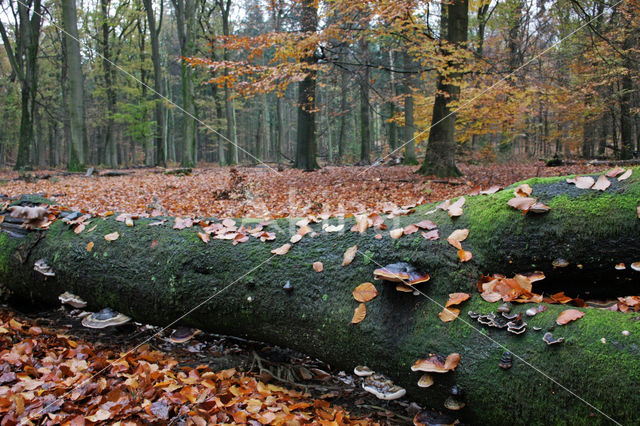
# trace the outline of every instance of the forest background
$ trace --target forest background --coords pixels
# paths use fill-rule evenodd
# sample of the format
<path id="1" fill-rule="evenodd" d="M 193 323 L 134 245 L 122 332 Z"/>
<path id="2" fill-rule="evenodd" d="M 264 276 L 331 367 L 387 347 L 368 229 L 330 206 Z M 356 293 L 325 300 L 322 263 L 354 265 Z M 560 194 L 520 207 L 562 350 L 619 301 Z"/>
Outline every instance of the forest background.
<path id="1" fill-rule="evenodd" d="M 456 175 L 455 159 L 481 163 L 566 156 L 631 158 L 639 148 L 640 120 L 637 88 L 640 3 L 636 1 L 523 0 L 431 2 L 417 1 L 209 0 L 5 0 L 1 1 L 0 102 L 0 165 L 17 168 L 61 167 L 80 171 L 89 164 L 108 167 L 213 163 L 224 165 L 292 162 L 297 168 L 312 169 L 325 164 L 367 164 L 391 158 L 410 164 L 426 159 L 421 170 L 426 174 Z"/>

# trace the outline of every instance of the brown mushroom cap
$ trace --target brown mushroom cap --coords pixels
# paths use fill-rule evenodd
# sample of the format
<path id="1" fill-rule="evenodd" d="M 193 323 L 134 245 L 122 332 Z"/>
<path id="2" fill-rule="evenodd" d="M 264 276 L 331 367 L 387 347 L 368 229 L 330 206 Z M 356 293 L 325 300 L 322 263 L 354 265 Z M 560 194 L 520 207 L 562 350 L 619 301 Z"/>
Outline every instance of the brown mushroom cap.
<path id="1" fill-rule="evenodd" d="M 457 353 L 451 353 L 446 359 L 442 356 L 437 354 L 430 354 L 430 357 L 426 359 L 421 359 L 415 362 L 411 369 L 413 371 L 420 371 L 430 373 L 445 373 L 456 368 L 460 360 L 460 355 Z"/>
<path id="2" fill-rule="evenodd" d="M 418 386 L 423 388 L 427 388 L 433 385 L 434 381 L 432 376 L 428 374 L 423 374 L 419 380 L 418 382 Z"/>
<path id="3" fill-rule="evenodd" d="M 451 396 L 445 400 L 444 404 L 445 408 L 450 409 L 448 410 L 456 411 L 460 410 L 465 407 L 466 403 Z"/>
<path id="4" fill-rule="evenodd" d="M 184 343 L 188 341 L 201 331 L 197 330 L 199 329 L 195 329 L 186 327 L 177 327 L 172 333 L 169 338 L 170 341 L 174 343 Z"/>
<path id="5" fill-rule="evenodd" d="M 84 308 L 88 303 L 82 299 L 78 296 L 66 291 L 58 296 L 61 303 L 69 305 L 75 308 Z"/>
<path id="6" fill-rule="evenodd" d="M 457 423 L 457 419 L 447 414 L 440 413 L 435 411 L 428 410 L 424 410 L 416 414 L 413 420 L 414 426 L 452 426 Z"/>
<path id="7" fill-rule="evenodd" d="M 110 308 L 105 308 L 100 311 L 86 316 L 82 321 L 82 325 L 89 328 L 99 329 L 111 326 L 117 326 L 129 322 L 131 318 L 115 311 Z"/>
<path id="8" fill-rule="evenodd" d="M 399 282 L 408 285 L 413 285 L 428 281 L 430 279 L 429 275 L 418 270 L 413 266 L 405 262 L 400 262 L 391 264 L 381 268 L 374 270 L 374 279 L 395 282 Z"/>

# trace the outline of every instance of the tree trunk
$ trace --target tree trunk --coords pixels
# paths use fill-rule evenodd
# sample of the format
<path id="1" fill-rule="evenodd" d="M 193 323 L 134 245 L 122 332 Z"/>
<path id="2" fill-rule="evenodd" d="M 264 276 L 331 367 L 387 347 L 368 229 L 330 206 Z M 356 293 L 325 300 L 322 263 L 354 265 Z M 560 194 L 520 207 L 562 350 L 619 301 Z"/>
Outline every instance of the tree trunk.
<path id="1" fill-rule="evenodd" d="M 143 0 L 144 7 L 146 11 L 148 23 L 151 45 L 151 51 L 154 74 L 155 119 L 156 123 L 154 134 L 154 146 L 156 155 L 155 164 L 161 166 L 166 166 L 166 151 L 165 142 L 163 137 L 164 121 L 163 102 L 162 100 L 163 92 L 162 69 L 160 57 L 159 36 L 162 24 L 163 2 L 160 2 L 159 22 L 156 24 L 155 13 L 154 15 L 152 0 Z"/>
<path id="2" fill-rule="evenodd" d="M 86 147 L 87 143 L 86 136 L 83 79 L 81 64 L 80 48 L 78 40 L 77 17 L 75 2 L 67 1 L 62 3 L 63 21 L 65 32 L 66 58 L 68 62 L 68 72 L 70 88 L 69 104 L 71 137 L 70 146 L 70 154 L 68 168 L 71 171 L 80 171 L 84 168 L 86 161 Z"/>
<path id="3" fill-rule="evenodd" d="M 462 175 L 455 163 L 455 153 L 456 149 L 455 130 L 456 113 L 450 109 L 450 104 L 458 99 L 460 89 L 456 79 L 461 78 L 460 74 L 455 71 L 461 64 L 456 64 L 449 60 L 449 67 L 453 68 L 454 72 L 450 72 L 445 76 L 439 71 L 437 81 L 437 86 L 430 133 L 424 162 L 418 173 L 429 175 L 433 174 L 440 177 L 457 176 Z M 460 47 L 467 40 L 468 24 L 468 0 L 456 0 L 447 6 L 447 35 L 446 40 L 456 47 Z"/>
<path id="4" fill-rule="evenodd" d="M 403 76 L 403 84 L 402 86 L 404 95 L 404 111 L 403 142 L 405 146 L 405 153 L 403 163 L 405 164 L 414 165 L 418 163 L 415 155 L 415 142 L 414 105 L 414 100 L 412 91 L 413 81 L 412 74 L 409 72 L 405 72 Z M 413 63 L 408 52 L 405 50 L 403 53 L 405 71 L 409 71 L 413 69 Z"/>
<path id="5" fill-rule="evenodd" d="M 479 298 L 476 284 L 482 273 L 512 274 L 536 269 L 544 271 L 548 278 L 533 285 L 535 292 L 565 291 L 572 296 L 603 298 L 637 293 L 637 274 L 630 268 L 618 272 L 612 267 L 621 261 L 628 265 L 640 259 L 640 224 L 636 211 L 640 169 L 636 168 L 631 180 L 617 182 L 604 192 L 581 190 L 557 177 L 528 180 L 539 200 L 552 207 L 547 215 L 524 214 L 507 206 L 516 185 L 492 195 L 467 197 L 463 216 L 453 220 L 442 210 L 427 216 L 439 226 L 441 241 L 430 241 L 415 233 L 393 241 L 387 234 L 380 241 L 372 237 L 378 231 L 334 233 L 322 233 L 320 224 L 311 225 L 321 235 L 302 239 L 284 256 L 271 256 L 270 251 L 295 233 L 295 226 L 284 218 L 268 226 L 278 235 L 275 243 L 263 243 L 256 239 L 233 246 L 229 241 L 213 240 L 205 245 L 198 237 L 196 228 L 178 231 L 167 225 L 150 227 L 151 219 L 137 220 L 132 228 L 112 218 L 92 220 L 97 229 L 76 234 L 59 220 L 46 231 L 33 231 L 23 238 L 12 238 L 16 226 L 5 216 L 0 237 L 0 281 L 10 288 L 17 302 L 57 304 L 57 295 L 68 290 L 88 301 L 90 311 L 109 306 L 140 321 L 166 326 L 176 321 L 210 331 L 261 340 L 296 349 L 349 371 L 356 365 L 365 364 L 407 389 L 411 397 L 439 409 L 452 384 L 463 388 L 467 407 L 455 415 L 474 424 L 521 424 L 607 423 L 594 408 L 575 398 L 574 394 L 626 425 L 640 422 L 636 347 L 640 344 L 640 325 L 634 315 L 585 307 L 583 319 L 560 327 L 554 321 L 567 306 L 547 304 L 547 310 L 531 318 L 523 314 L 531 305 L 514 305 L 529 325 L 524 335 L 514 335 L 500 329 L 484 328 L 466 315 L 469 310 L 485 313 L 495 310 L 501 302 L 490 304 Z M 417 286 L 427 297 L 397 292 L 394 284 L 375 281 L 379 296 L 366 304 L 367 316 L 360 324 L 349 324 L 356 305 L 351 291 L 362 282 L 372 281 L 374 268 L 402 260 L 432 275 L 430 282 Z M 453 352 L 461 353 L 461 362 L 455 372 L 434 376 L 436 384 L 426 389 L 415 386 L 420 374 L 409 371 L 416 360 L 435 352 L 445 356 Z M 467 292 L 473 296 L 461 306 L 461 318 L 446 324 L 436 316 L 452 292 Z M 461 264 L 454 248 L 443 241 L 454 229 L 471 230 L 462 246 L 473 253 L 473 260 Z M 418 222 L 434 204 L 416 207 L 416 214 L 386 221 L 390 229 Z M 506 372 L 498 368 L 498 361 L 506 349 L 515 355 L 513 367 Z M 56 277 L 46 277 L 33 270 L 34 263 L 41 258 L 53 269 Z M 349 266 L 341 266 L 344 250 L 357 244 L 358 254 Z M 541 337 L 548 331 L 566 342 L 548 347 Z M 102 236 L 118 230 L 120 238 L 109 243 Z M 310 265 L 321 259 L 325 271 L 317 274 Z M 562 257 L 570 266 L 554 269 L 553 262 Z M 290 293 L 281 288 L 288 280 L 294 288 Z M 85 249 L 90 240 L 95 242 L 91 253 Z M 349 218 L 345 230 L 355 223 Z"/>
<path id="6" fill-rule="evenodd" d="M 360 92 L 360 135 L 361 141 L 360 146 L 360 164 L 369 164 L 371 151 L 371 132 L 369 98 L 369 68 L 365 65 L 361 71 Z M 367 64 L 369 60 L 369 46 L 365 36 L 360 42 L 361 46 L 360 47 L 362 59 L 361 58 L 362 63 Z"/>
<path id="7" fill-rule="evenodd" d="M 295 167 L 300 169 L 309 170 L 317 169 L 316 154 L 315 110 L 316 72 L 313 70 L 307 70 L 307 75 L 299 86 L 297 128 L 296 155 Z M 301 5 L 301 27 L 303 32 L 311 33 L 316 31 L 317 27 L 317 8 L 316 3 L 312 0 L 302 0 Z M 311 65 L 316 62 L 312 52 L 308 52 L 303 61 Z"/>
<path id="8" fill-rule="evenodd" d="M 231 165 L 238 163 L 237 135 L 236 130 L 235 116 L 231 89 L 227 81 L 225 81 L 224 91 L 225 101 L 226 131 L 226 137 L 228 141 L 228 163 Z M 223 36 L 230 36 L 230 26 L 229 17 L 231 5 L 231 0 L 216 0 L 221 12 Z M 223 48 L 223 59 L 228 61 L 229 57 L 228 49 Z M 224 76 L 228 76 L 228 68 L 223 69 Z"/>

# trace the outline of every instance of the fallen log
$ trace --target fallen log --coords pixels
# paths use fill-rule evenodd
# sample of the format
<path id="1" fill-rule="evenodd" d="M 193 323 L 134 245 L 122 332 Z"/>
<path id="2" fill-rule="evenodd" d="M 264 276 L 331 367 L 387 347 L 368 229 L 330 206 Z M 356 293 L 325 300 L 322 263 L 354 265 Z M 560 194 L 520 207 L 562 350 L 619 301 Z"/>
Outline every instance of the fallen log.
<path id="1" fill-rule="evenodd" d="M 554 321 L 567 306 L 547 305 L 547 310 L 529 319 L 523 313 L 531 304 L 513 307 L 529 325 L 526 332 L 519 335 L 477 324 L 465 312 L 491 313 L 500 303 L 488 303 L 480 297 L 476 285 L 482 273 L 512 274 L 535 270 L 543 271 L 547 279 L 534 283 L 534 291 L 552 293 L 563 290 L 572 297 L 601 298 L 638 294 L 639 273 L 628 266 L 640 260 L 640 224 L 637 208 L 640 197 L 640 169 L 635 169 L 631 178 L 619 183 L 615 178 L 605 191 L 579 189 L 560 178 L 536 178 L 528 180 L 534 196 L 552 209 L 544 215 L 523 214 L 507 205 L 515 185 L 491 195 L 468 196 L 462 216 L 453 219 L 443 210 L 434 211 L 435 204 L 418 206 L 414 214 L 385 221 L 390 230 L 429 219 L 437 223 L 441 239 L 432 242 L 417 232 L 392 240 L 387 231 L 349 232 L 354 220 L 344 220 L 346 233 L 324 233 L 319 223 L 310 225 L 319 235 L 307 235 L 282 256 L 270 253 L 296 233 L 295 221 L 279 220 L 268 226 L 278 236 L 273 243 L 253 238 L 242 244 L 213 239 L 206 245 L 198 236 L 199 227 L 176 231 L 171 219 L 165 225 L 149 226 L 158 218 L 137 220 L 132 228 L 110 217 L 93 219 L 79 235 L 59 219 L 45 231 L 30 231 L 25 236 L 0 232 L 0 281 L 12 292 L 14 301 L 54 305 L 59 294 L 67 290 L 84 298 L 92 311 L 109 306 L 137 320 L 164 326 L 179 319 L 181 323 L 219 333 L 265 341 L 299 350 L 349 370 L 362 363 L 389 377 L 421 403 L 441 410 L 454 384 L 463 390 L 466 406 L 455 415 L 474 424 L 604 424 L 613 421 L 628 424 L 640 422 L 638 384 L 640 377 L 640 316 L 584 307 L 585 317 L 561 327 Z M 425 295 L 397 292 L 394 284 L 374 281 L 380 295 L 366 303 L 366 317 L 359 324 L 350 324 L 357 303 L 351 293 L 358 284 L 373 280 L 373 270 L 394 262 L 407 262 L 430 274 L 431 280 L 416 287 Z M 421 374 L 411 371 L 412 363 L 431 354 L 459 353 L 462 359 L 456 370 L 434 377 L 435 384 L 427 389 L 416 386 Z M 437 317 L 452 292 L 467 292 L 473 296 L 461 305 L 460 319 L 445 323 Z M 462 245 L 474 258 L 461 264 L 456 251 L 445 239 L 453 230 L 465 228 L 471 232 Z M 35 262 L 43 258 L 56 274 L 49 278 L 33 270 Z M 507 370 L 497 367 L 506 349 L 514 354 L 513 367 Z M 344 251 L 357 244 L 358 250 L 354 261 L 342 267 Z M 548 331 L 565 342 L 548 346 L 541 338 Z M 325 270 L 317 273 L 311 264 L 321 260 Z M 108 242 L 103 236 L 117 231 L 120 238 Z M 625 262 L 626 270 L 615 270 L 614 265 Z M 259 221 L 244 220 L 249 226 Z"/>

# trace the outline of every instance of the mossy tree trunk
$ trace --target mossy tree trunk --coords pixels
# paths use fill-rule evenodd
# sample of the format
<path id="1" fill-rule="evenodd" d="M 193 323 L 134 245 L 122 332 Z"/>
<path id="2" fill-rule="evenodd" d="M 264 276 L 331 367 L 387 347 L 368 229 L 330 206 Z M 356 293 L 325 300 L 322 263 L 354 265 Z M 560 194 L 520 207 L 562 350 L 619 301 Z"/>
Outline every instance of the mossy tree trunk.
<path id="1" fill-rule="evenodd" d="M 513 187 L 492 195 L 467 197 L 463 215 L 454 220 L 441 210 L 425 216 L 435 205 L 418 206 L 415 214 L 386 221 L 390 229 L 431 218 L 439 227 L 441 239 L 432 242 L 415 233 L 393 241 L 385 231 L 381 240 L 373 238 L 377 231 L 324 233 L 316 223 L 318 237 L 306 236 L 284 256 L 272 256 L 270 251 L 284 243 L 295 230 L 294 221 L 280 220 L 269 226 L 278 233 L 275 243 L 263 243 L 255 239 L 233 246 L 230 241 L 213 240 L 206 245 L 197 237 L 197 229 L 173 230 L 170 223 L 149 228 L 150 220 L 139 220 L 130 228 L 112 218 L 94 218 L 88 229 L 77 235 L 59 220 L 45 232 L 32 232 L 21 240 L 0 232 L 0 281 L 13 291 L 15 298 L 36 303 L 57 303 L 57 295 L 68 290 L 87 300 L 92 311 L 109 306 L 141 321 L 165 326 L 182 317 L 180 322 L 215 332 L 251 338 L 298 349 L 346 370 L 363 363 L 406 387 L 414 400 L 440 410 L 448 389 L 456 383 L 465 391 L 467 407 L 456 415 L 474 424 L 607 424 L 608 416 L 626 425 L 640 422 L 639 366 L 640 328 L 636 315 L 588 308 L 584 317 L 563 327 L 555 325 L 556 317 L 566 306 L 548 305 L 548 310 L 528 319 L 528 331 L 519 337 L 502 330 L 484 329 L 465 314 L 469 310 L 486 313 L 498 307 L 481 299 L 475 286 L 481 273 L 511 274 L 542 269 L 548 278 L 534 284 L 534 290 L 565 291 L 575 297 L 637 294 L 638 271 L 615 271 L 614 265 L 623 261 L 627 265 L 640 260 L 640 223 L 636 210 L 640 194 L 640 168 L 629 180 L 613 183 L 605 192 L 581 190 L 559 178 L 529 179 L 534 195 L 552 208 L 548 215 L 523 215 L 507 206 Z M 374 268 L 398 261 L 407 261 L 431 274 L 431 281 L 420 286 L 426 297 L 397 292 L 392 284 L 374 282 L 380 294 L 367 304 L 367 317 L 359 324 L 349 324 L 357 303 L 351 293 L 358 284 L 372 280 Z M 432 353 L 446 354 L 460 352 L 462 361 L 455 371 L 435 377 L 435 385 L 425 390 L 415 386 L 420 374 L 411 372 L 413 362 Z M 472 298 L 461 306 L 462 318 L 446 324 L 437 317 L 451 292 L 471 292 Z M 473 253 L 472 261 L 462 264 L 445 238 L 455 229 L 468 228 L 471 234 L 462 246 Z M 34 261 L 44 258 L 57 275 L 48 279 L 33 270 Z M 497 362 L 507 348 L 516 355 L 512 369 L 500 370 Z M 350 266 L 341 266 L 344 250 L 358 244 L 358 254 Z M 566 342 L 548 347 L 540 338 L 550 329 Z M 569 267 L 554 269 L 551 263 L 559 257 L 569 261 Z M 121 238 L 109 243 L 103 235 L 118 231 Z M 324 262 L 324 272 L 315 272 L 311 266 L 314 261 Z M 295 287 L 290 294 L 281 288 L 288 280 Z M 530 306 L 520 305 L 513 310 L 521 313 Z M 95 244 L 91 253 L 85 249 L 90 240 Z M 346 230 L 354 221 L 346 220 Z"/>

